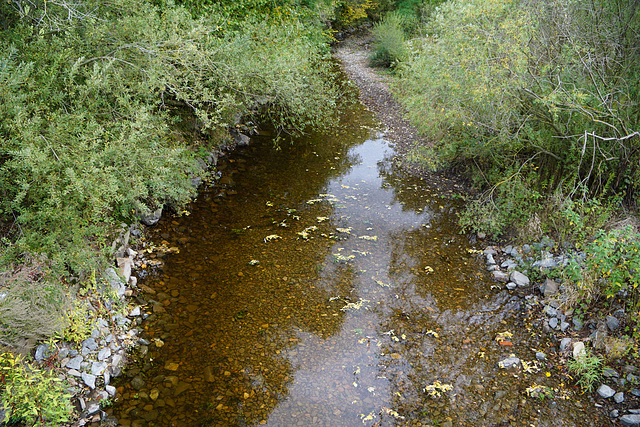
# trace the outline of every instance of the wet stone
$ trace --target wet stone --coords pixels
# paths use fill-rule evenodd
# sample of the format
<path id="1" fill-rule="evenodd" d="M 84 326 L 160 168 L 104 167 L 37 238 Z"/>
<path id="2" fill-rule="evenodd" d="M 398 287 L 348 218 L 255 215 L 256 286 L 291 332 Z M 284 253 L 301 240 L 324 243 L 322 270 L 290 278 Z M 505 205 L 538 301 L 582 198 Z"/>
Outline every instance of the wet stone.
<path id="1" fill-rule="evenodd" d="M 137 376 L 133 378 L 131 382 L 131 386 L 136 390 L 141 390 L 145 385 L 145 381 L 139 376 Z"/>

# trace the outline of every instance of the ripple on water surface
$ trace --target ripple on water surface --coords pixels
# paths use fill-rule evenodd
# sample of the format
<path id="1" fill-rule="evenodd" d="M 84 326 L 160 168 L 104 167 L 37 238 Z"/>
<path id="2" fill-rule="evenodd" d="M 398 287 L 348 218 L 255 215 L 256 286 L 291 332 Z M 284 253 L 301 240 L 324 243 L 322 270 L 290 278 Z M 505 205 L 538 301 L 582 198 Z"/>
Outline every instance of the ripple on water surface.
<path id="1" fill-rule="evenodd" d="M 144 328 L 151 344 L 147 356 L 129 370 L 122 396 L 113 409 L 123 425 L 196 426 L 268 425 L 281 426 L 441 425 L 447 422 L 465 425 L 590 425 L 586 415 L 572 412 L 570 403 L 542 404 L 525 399 L 524 388 L 546 379 L 543 374 L 500 370 L 496 363 L 516 351 L 522 360 L 535 358 L 524 340 L 517 349 L 499 347 L 494 336 L 513 327 L 519 303 L 506 292 L 493 290 L 473 247 L 455 225 L 457 201 L 439 196 L 439 189 L 417 179 L 406 178 L 393 166 L 391 147 L 371 130 L 371 122 L 364 111 L 358 110 L 348 120 L 347 130 L 333 136 L 314 135 L 275 152 L 268 141 L 256 141 L 219 164 L 219 186 L 203 189 L 189 217 L 165 218 L 152 233 L 156 241 L 164 240 L 181 250 L 164 258 L 164 267 L 140 281 L 154 291 L 147 296 L 155 312 Z"/>

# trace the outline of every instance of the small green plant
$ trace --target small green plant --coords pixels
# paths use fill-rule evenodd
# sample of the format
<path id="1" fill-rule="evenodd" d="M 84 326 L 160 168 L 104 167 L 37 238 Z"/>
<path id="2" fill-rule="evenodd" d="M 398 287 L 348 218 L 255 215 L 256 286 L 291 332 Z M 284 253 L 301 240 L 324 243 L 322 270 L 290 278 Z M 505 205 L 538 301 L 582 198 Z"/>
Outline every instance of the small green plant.
<path id="1" fill-rule="evenodd" d="M 568 367 L 569 371 L 577 376 L 576 382 L 584 392 L 590 392 L 593 390 L 594 386 L 601 376 L 603 367 L 602 364 L 602 358 L 585 348 L 584 352 L 578 354 L 576 358 L 568 362 Z"/>
<path id="2" fill-rule="evenodd" d="M 64 314 L 64 319 L 66 326 L 62 333 L 63 340 L 80 343 L 89 337 L 91 333 L 93 325 L 92 316 L 86 301 L 81 299 L 77 299 L 73 301 L 73 307 Z"/>
<path id="3" fill-rule="evenodd" d="M 71 395 L 66 392 L 63 381 L 50 373 L 24 364 L 20 357 L 9 353 L 0 354 L 0 388 L 7 413 L 3 421 L 21 422 L 28 426 L 51 426 L 58 425 L 69 420 L 72 412 L 70 401 Z"/>

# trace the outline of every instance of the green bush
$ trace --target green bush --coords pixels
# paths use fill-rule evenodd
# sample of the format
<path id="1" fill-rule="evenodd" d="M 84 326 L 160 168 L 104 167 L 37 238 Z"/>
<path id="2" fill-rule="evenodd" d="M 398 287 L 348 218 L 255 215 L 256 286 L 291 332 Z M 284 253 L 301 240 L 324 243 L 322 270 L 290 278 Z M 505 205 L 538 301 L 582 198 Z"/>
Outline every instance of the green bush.
<path id="1" fill-rule="evenodd" d="M 406 18 L 401 14 L 397 12 L 388 12 L 382 21 L 375 24 L 372 32 L 373 36 L 373 51 L 369 62 L 374 66 L 391 67 L 404 58 L 406 54 L 404 27 L 406 24 Z"/>
<path id="2" fill-rule="evenodd" d="M 547 195 L 559 190 L 573 201 L 617 198 L 633 204 L 640 185 L 639 80 L 640 11 L 627 0 L 583 2 L 549 1 L 516 2 L 509 0 L 481 0 L 459 1 L 452 0 L 440 5 L 420 31 L 424 34 L 410 41 L 407 57 L 396 66 L 399 78 L 394 86 L 419 130 L 437 144 L 436 149 L 443 162 L 463 166 L 481 179 L 477 180 L 480 189 L 498 195 L 492 189 L 509 178 L 513 170 L 524 164 L 533 165 L 526 173 L 529 191 Z M 482 200 L 481 205 L 493 211 L 515 202 L 493 200 L 490 205 Z"/>
<path id="3" fill-rule="evenodd" d="M 208 135 L 222 135 L 240 119 L 271 122 L 279 132 L 293 133 L 331 125 L 338 92 L 328 78 L 330 64 L 325 60 L 328 50 L 322 27 L 302 8 L 275 9 L 264 16 L 250 14 L 241 21 L 214 12 L 196 20 L 188 10 L 169 4 L 157 7 L 145 2 L 116 1 L 107 3 L 91 0 L 82 4 L 56 4 L 49 9 L 22 7 L 21 12 L 3 3 L 0 7 L 12 15 L 0 37 L 0 221 L 15 223 L 21 228 L 3 258 L 26 252 L 45 253 L 58 273 L 85 277 L 105 261 L 98 255 L 108 253 L 111 230 L 119 223 L 136 221 L 136 212 L 151 210 L 165 204 L 180 206 L 196 194 L 189 179 L 196 173 L 195 147 L 187 143 L 194 135 L 179 135 L 179 128 L 193 133 L 194 127 L 180 125 L 180 121 L 196 122 L 195 130 Z"/>
<path id="4" fill-rule="evenodd" d="M 589 291 L 593 287 L 598 287 L 598 293 L 602 295 L 608 300 L 624 297 L 629 306 L 627 311 L 635 322 L 640 320 L 640 259 L 640 234 L 634 232 L 630 225 L 626 227 L 606 232 L 601 230 L 597 232 L 594 239 L 585 248 L 586 257 L 584 261 L 574 259 L 565 269 L 565 273 L 570 280 L 575 283 L 578 290 Z"/>
<path id="5" fill-rule="evenodd" d="M 70 419 L 72 411 L 70 401 L 71 395 L 65 391 L 64 382 L 50 373 L 25 364 L 20 358 L 8 353 L 0 354 L 0 385 L 4 406 L 7 411 L 5 419 L 0 421 L 20 422 L 27 426 L 58 426 Z"/>

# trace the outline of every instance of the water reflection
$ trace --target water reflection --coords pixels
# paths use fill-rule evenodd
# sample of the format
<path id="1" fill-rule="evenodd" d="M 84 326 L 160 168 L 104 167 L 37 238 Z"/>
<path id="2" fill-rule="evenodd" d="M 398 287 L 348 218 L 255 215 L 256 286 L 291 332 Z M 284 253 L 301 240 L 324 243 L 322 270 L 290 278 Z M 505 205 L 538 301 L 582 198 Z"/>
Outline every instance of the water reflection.
<path id="1" fill-rule="evenodd" d="M 509 327 L 510 315 L 520 306 L 505 292 L 495 292 L 482 273 L 481 261 L 470 252 L 471 244 L 455 227 L 456 201 L 438 196 L 438 190 L 419 180 L 404 177 L 391 162 L 392 149 L 370 130 L 372 123 L 363 110 L 357 110 L 339 135 L 311 137 L 275 152 L 265 140 L 233 155 L 220 168 L 220 186 L 204 190 L 187 218 L 164 218 L 153 239 L 179 246 L 181 251 L 164 259 L 165 267 L 142 281 L 152 314 L 145 329 L 150 343 L 148 356 L 127 375 L 144 379 L 144 385 L 123 384 L 123 396 L 114 411 L 123 423 L 175 426 L 253 425 L 292 426 L 429 425 L 450 420 L 493 425 L 508 421 L 515 412 L 528 422 L 541 415 L 521 402 L 522 384 L 494 366 L 506 350 L 495 347 L 494 334 Z M 437 399 L 425 392 L 425 387 L 438 382 L 454 388 Z M 510 398 L 493 399 L 496 389 Z"/>

